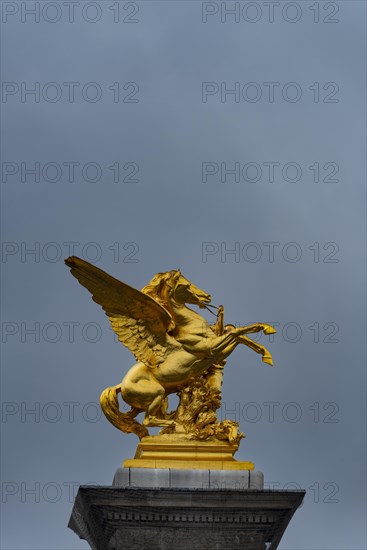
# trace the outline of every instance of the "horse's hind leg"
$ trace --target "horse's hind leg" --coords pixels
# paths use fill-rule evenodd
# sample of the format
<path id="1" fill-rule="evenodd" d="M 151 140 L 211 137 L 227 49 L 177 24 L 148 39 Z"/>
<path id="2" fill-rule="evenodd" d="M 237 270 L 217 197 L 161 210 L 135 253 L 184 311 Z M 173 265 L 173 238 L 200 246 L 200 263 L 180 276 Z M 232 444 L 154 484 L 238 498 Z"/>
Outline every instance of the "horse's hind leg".
<path id="1" fill-rule="evenodd" d="M 146 412 L 145 418 L 143 424 L 147 426 L 168 426 L 174 422 L 161 418 L 165 416 L 166 405 L 166 393 L 164 388 L 156 379 L 153 375 L 150 369 L 140 362 L 133 366 L 123 380 L 121 384 L 121 393 L 124 401 L 132 406 L 137 407 Z"/>
<path id="2" fill-rule="evenodd" d="M 160 413 L 163 416 L 165 413 L 167 408 L 165 392 L 164 387 L 160 386 L 161 390 L 159 392 L 150 404 L 146 410 L 146 414 L 143 423 L 146 426 L 156 427 L 159 426 L 170 426 L 174 424 L 174 421 L 161 418 L 159 418 Z"/>

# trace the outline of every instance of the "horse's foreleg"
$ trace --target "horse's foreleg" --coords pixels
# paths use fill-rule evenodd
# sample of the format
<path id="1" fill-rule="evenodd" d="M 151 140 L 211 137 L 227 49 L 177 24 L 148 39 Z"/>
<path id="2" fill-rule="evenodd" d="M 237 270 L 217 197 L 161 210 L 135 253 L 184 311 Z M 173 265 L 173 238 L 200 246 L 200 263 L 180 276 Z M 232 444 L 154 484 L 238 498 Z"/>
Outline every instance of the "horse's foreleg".
<path id="1" fill-rule="evenodd" d="M 262 330 L 272 331 L 270 333 L 276 332 L 270 325 L 260 324 L 243 327 L 234 328 L 223 336 L 216 338 L 214 344 L 211 348 L 211 354 L 215 359 L 216 362 L 221 362 L 229 356 L 239 343 L 244 344 L 263 356 L 263 361 L 268 364 L 272 365 L 272 359 L 271 355 L 266 348 L 248 338 L 244 335 L 248 332 L 258 332 Z"/>
<path id="2" fill-rule="evenodd" d="M 241 335 L 247 334 L 250 333 L 256 333 L 262 331 L 267 335 L 276 333 L 276 329 L 270 325 L 262 323 L 255 323 L 250 325 L 242 327 L 237 327 L 237 330 L 240 330 Z"/>
<path id="3" fill-rule="evenodd" d="M 246 337 L 247 336 L 241 336 L 239 342 L 249 347 L 255 351 L 256 352 L 261 354 L 262 356 L 262 361 L 270 365 L 273 365 L 272 357 L 269 351 L 263 346 Z"/>
<path id="4" fill-rule="evenodd" d="M 226 359 L 234 350 L 240 342 L 240 335 L 237 328 L 230 333 L 214 338 L 211 344 L 210 351 L 210 355 L 213 359 L 213 363 L 220 363 Z"/>

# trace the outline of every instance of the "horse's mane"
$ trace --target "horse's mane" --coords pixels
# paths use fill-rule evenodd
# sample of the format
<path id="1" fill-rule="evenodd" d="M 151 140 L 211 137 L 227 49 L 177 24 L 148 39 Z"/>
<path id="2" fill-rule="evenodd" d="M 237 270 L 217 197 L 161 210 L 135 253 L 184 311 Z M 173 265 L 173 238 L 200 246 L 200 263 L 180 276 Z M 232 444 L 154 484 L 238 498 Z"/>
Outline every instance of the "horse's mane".
<path id="1" fill-rule="evenodd" d="M 172 271 L 161 273 L 156 274 L 147 285 L 142 288 L 141 291 L 155 300 L 159 303 L 164 306 L 167 304 L 167 298 L 161 294 L 166 290 L 167 286 L 171 286 L 170 282 L 177 273 L 176 269 Z"/>

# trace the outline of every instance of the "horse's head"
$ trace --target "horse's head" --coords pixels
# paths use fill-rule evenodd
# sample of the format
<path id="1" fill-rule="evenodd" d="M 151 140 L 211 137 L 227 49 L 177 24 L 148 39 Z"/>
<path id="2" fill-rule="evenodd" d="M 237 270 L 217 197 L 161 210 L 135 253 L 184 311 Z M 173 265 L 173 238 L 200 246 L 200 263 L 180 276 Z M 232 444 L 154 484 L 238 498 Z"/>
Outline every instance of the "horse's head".
<path id="1" fill-rule="evenodd" d="M 202 308 L 211 301 L 211 296 L 196 286 L 184 277 L 179 270 L 173 270 L 168 272 L 155 275 L 148 285 L 142 289 L 142 291 L 162 303 L 166 303 L 173 299 L 176 303 L 183 304 L 188 303 L 197 305 Z"/>
<path id="2" fill-rule="evenodd" d="M 172 281 L 173 284 L 171 294 L 172 298 L 177 302 L 183 304 L 188 303 L 197 305 L 201 308 L 205 308 L 205 304 L 209 304 L 211 301 L 211 296 L 202 290 L 192 283 L 182 275 L 180 270 L 173 272 Z"/>

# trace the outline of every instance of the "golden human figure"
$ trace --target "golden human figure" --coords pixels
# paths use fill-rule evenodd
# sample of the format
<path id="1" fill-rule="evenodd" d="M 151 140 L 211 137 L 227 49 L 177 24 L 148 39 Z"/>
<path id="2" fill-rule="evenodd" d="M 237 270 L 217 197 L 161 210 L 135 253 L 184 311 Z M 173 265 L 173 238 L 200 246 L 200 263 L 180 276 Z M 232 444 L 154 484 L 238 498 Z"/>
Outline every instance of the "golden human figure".
<path id="1" fill-rule="evenodd" d="M 221 305 L 218 309 L 216 324 L 211 325 L 196 311 L 185 304 L 193 304 L 202 308 L 210 308 L 211 296 L 186 279 L 178 269 L 156 274 L 150 282 L 140 291 L 112 277 L 100 269 L 77 257 L 69 257 L 65 262 L 79 282 L 91 292 L 93 300 L 103 308 L 120 341 L 135 355 L 137 362 L 129 370 L 120 384 L 106 389 L 102 392 L 100 400 L 103 411 L 109 421 L 123 432 L 134 432 L 141 439 L 149 435 L 147 427 L 163 427 L 160 434 L 184 434 L 193 440 L 224 440 L 237 444 L 244 434 L 238 433 L 238 423 L 231 421 L 218 422 L 216 411 L 220 406 L 222 378 L 225 361 L 238 344 L 244 344 L 260 354 L 265 363 L 272 364 L 271 355 L 264 347 L 248 338 L 247 334 L 262 331 L 266 334 L 276 333 L 275 329 L 267 324 L 259 323 L 238 327 L 224 324 L 224 310 Z M 180 402 L 175 411 L 168 412 L 168 396 L 177 392 Z M 119 408 L 118 393 L 131 408 L 127 413 L 122 413 Z M 134 418 L 141 412 L 146 413 L 142 425 Z"/>

